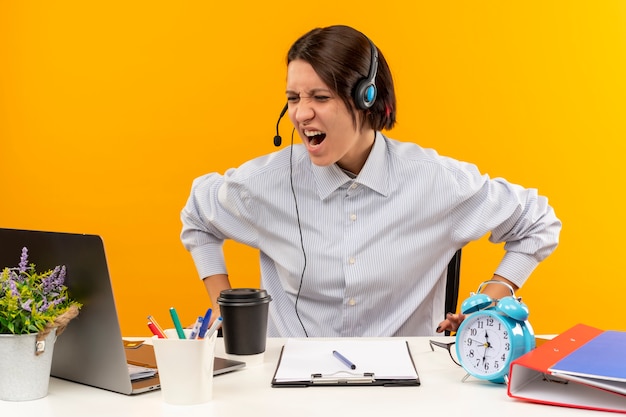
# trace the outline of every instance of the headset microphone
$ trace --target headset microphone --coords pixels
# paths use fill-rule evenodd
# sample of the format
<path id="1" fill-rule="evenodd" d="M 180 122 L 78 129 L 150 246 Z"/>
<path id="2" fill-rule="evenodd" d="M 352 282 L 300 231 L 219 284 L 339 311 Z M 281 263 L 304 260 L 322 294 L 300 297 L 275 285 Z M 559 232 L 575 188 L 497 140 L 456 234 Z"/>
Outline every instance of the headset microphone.
<path id="1" fill-rule="evenodd" d="M 281 120 L 285 114 L 288 109 L 288 104 L 285 104 L 285 105 L 280 114 L 276 124 L 276 134 L 274 137 L 274 144 L 277 148 L 278 147 L 280 146 L 282 142 L 282 138 L 279 134 L 279 124 Z"/>

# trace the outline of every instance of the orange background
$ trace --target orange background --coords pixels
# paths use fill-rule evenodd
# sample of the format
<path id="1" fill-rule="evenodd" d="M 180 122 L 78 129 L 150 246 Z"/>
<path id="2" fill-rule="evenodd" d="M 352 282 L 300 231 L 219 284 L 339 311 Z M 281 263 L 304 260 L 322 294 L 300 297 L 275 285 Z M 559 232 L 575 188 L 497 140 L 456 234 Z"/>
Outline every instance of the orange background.
<path id="1" fill-rule="evenodd" d="M 180 212 L 194 177 L 210 171 L 223 171 L 253 157 L 273 151 L 274 124 L 284 102 L 285 52 L 296 38 L 313 27 L 342 23 L 364 31 L 383 51 L 394 73 L 399 103 L 398 125 L 389 136 L 436 148 L 440 153 L 476 163 L 483 172 L 531 187 L 548 196 L 564 225 L 558 250 L 540 266 L 520 293 L 531 310 L 530 319 L 537 333 L 557 333 L 580 322 L 599 327 L 626 330 L 622 309 L 625 288 L 621 237 L 626 234 L 622 204 L 626 126 L 626 5 L 625 1 L 501 1 L 403 2 L 385 10 L 376 1 L 340 2 L 327 0 L 306 4 L 275 0 L 271 7 L 252 0 L 236 3 L 205 1 L 99 1 L 59 0 L 52 2 L 9 0 L 0 2 L 0 226 L 99 234 L 105 242 L 124 335 L 148 335 L 144 319 L 149 313 L 167 323 L 169 306 L 176 306 L 183 321 L 191 322 L 209 303 L 191 259 L 180 243 Z M 464 249 L 461 300 L 492 274 L 502 250 L 484 239 Z M 225 246 L 233 285 L 258 286 L 258 253 L 230 242 Z M 288 138 L 292 126 L 284 119 L 280 132 Z"/>

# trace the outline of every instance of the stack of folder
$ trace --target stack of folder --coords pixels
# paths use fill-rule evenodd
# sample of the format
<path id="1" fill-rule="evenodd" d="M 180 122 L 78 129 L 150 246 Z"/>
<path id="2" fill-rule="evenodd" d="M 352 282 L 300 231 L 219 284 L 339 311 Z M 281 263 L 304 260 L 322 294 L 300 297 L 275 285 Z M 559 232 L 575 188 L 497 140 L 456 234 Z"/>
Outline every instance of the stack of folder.
<path id="1" fill-rule="evenodd" d="M 509 374 L 508 395 L 513 398 L 560 406 L 626 413 L 626 332 L 616 331 L 606 331 L 582 324 L 578 324 L 519 358 L 512 363 Z"/>

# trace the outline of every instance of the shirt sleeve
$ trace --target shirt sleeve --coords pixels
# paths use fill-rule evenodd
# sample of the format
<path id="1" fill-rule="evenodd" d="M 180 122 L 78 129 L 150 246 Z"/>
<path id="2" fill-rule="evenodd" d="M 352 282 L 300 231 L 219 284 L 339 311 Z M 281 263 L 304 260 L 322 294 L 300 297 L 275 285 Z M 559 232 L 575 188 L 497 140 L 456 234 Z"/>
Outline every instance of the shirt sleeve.
<path id="1" fill-rule="evenodd" d="M 224 176 L 214 173 L 202 176 L 194 180 L 188 200 L 181 212 L 182 229 L 181 234 L 181 239 L 184 246 L 191 254 L 200 278 L 204 278 L 211 275 L 227 273 L 226 265 L 223 252 L 223 243 L 225 239 L 234 239 L 255 247 L 255 236 L 254 229 L 250 225 L 250 213 L 248 201 L 248 194 L 240 182 L 228 180 L 234 175 L 235 170 L 228 170 Z"/>
<path id="2" fill-rule="evenodd" d="M 494 243 L 504 243 L 505 254 L 495 273 L 504 277 L 521 287 L 539 263 L 554 251 L 558 244 L 561 222 L 556 216 L 546 197 L 539 195 L 536 189 L 522 187 L 500 178 L 491 179 L 486 175 L 481 175 L 473 165 L 467 163 L 457 174 L 460 203 L 455 209 L 455 231 L 458 239 L 470 241 L 478 239 L 489 232 L 489 240 Z"/>

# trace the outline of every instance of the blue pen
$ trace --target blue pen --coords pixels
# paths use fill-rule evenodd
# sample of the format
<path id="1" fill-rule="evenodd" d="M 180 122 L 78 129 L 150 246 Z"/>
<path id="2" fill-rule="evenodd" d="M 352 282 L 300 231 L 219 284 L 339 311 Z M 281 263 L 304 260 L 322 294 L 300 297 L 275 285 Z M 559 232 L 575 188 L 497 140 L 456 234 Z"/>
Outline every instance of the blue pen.
<path id="1" fill-rule="evenodd" d="M 203 322 L 203 318 L 202 316 L 198 316 L 198 317 L 192 328 L 192 330 L 189 338 L 192 339 L 196 339 L 199 333 L 199 331 Z"/>
<path id="2" fill-rule="evenodd" d="M 209 308 L 206 313 L 203 319 L 202 324 L 198 333 L 197 338 L 201 339 L 205 337 L 204 336 L 210 323 L 210 319 L 212 314 L 212 310 L 213 309 Z"/>
<path id="3" fill-rule="evenodd" d="M 356 365 L 340 353 L 339 352 L 334 350 L 333 352 L 333 356 L 334 356 L 351 369 L 353 370 L 356 369 Z"/>
<path id="4" fill-rule="evenodd" d="M 186 337 L 182 326 L 177 313 L 174 307 L 170 307 L 170 314 L 176 330 L 179 339 L 186 339 Z"/>
<path id="5" fill-rule="evenodd" d="M 223 319 L 221 318 L 223 317 L 218 317 L 214 322 L 206 333 L 206 338 L 210 338 L 213 334 L 218 328 L 221 324 Z"/>

